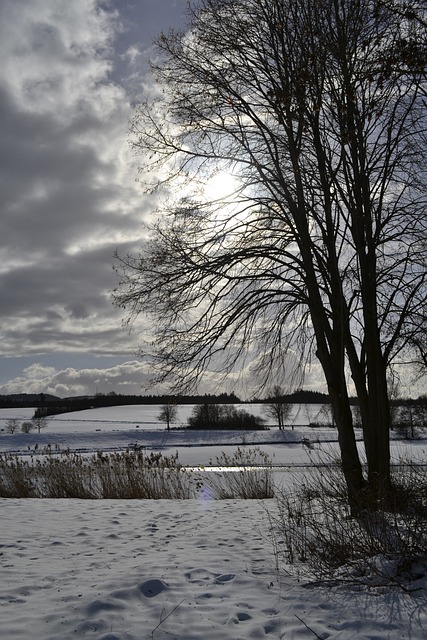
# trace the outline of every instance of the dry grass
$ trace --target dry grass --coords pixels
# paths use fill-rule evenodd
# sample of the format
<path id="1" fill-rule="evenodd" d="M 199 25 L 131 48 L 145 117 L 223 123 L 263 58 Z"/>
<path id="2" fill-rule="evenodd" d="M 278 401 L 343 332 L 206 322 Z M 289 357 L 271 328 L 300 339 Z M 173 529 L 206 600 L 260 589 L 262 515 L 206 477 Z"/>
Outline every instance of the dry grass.
<path id="1" fill-rule="evenodd" d="M 348 505 L 345 482 L 339 466 L 333 465 L 312 469 L 289 490 L 280 492 L 277 497 L 278 516 L 270 516 L 274 546 L 277 554 L 287 563 L 307 570 L 307 575 L 317 580 L 336 578 L 373 584 L 400 584 L 413 578 L 421 565 L 427 567 L 427 473 L 424 467 L 402 463 L 398 472 L 394 472 L 393 483 L 395 502 L 393 510 L 366 511 L 357 518 L 351 517 Z"/>
<path id="2" fill-rule="evenodd" d="M 177 462 L 177 456 L 164 457 L 160 454 L 145 455 L 141 452 L 123 452 L 111 454 L 98 453 L 88 457 L 66 451 L 51 450 L 49 447 L 40 454 L 31 456 L 26 459 L 16 455 L 0 455 L 0 497 L 29 498 L 136 499 L 184 499 L 194 496 L 193 481 Z"/>
<path id="3" fill-rule="evenodd" d="M 210 463 L 226 470 L 219 473 L 211 474 L 209 485 L 213 497 L 217 499 L 229 499 L 233 498 L 250 499 L 265 499 L 274 497 L 274 490 L 272 469 L 270 457 L 258 448 L 248 449 L 239 447 L 232 456 L 223 453 L 219 456 L 215 460 Z"/>
<path id="4" fill-rule="evenodd" d="M 160 453 L 152 453 L 148 455 L 141 451 L 131 451 L 105 454 L 101 452 L 88 456 L 48 447 L 44 450 L 35 452 L 30 455 L 0 454 L 0 497 L 13 498 L 69 498 L 92 499 L 189 499 L 208 492 L 212 498 L 237 498 L 246 499 L 272 497 L 273 491 L 271 468 L 252 468 L 256 465 L 268 463 L 266 457 L 258 450 L 239 450 L 232 456 L 221 455 L 217 460 L 217 466 L 242 467 L 238 470 L 226 473 L 188 471 L 179 464 L 177 455 L 164 456 Z"/>

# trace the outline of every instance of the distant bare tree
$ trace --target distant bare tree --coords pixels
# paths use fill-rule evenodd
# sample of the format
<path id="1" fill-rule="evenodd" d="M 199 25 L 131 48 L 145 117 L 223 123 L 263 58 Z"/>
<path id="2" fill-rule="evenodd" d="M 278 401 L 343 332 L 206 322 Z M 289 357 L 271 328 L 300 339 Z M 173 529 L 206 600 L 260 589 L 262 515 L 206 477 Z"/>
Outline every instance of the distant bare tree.
<path id="1" fill-rule="evenodd" d="M 284 429 L 285 422 L 289 417 L 292 408 L 291 404 L 285 402 L 283 398 L 284 394 L 282 388 L 279 386 L 274 386 L 269 395 L 266 405 L 267 415 L 276 421 L 280 430 Z M 294 427 L 292 424 L 292 430 Z"/>
<path id="2" fill-rule="evenodd" d="M 16 432 L 19 428 L 19 421 L 15 418 L 11 418 L 7 420 L 5 429 L 7 433 L 12 434 Z"/>
<path id="3" fill-rule="evenodd" d="M 250 430 L 261 429 L 263 424 L 263 419 L 250 413 L 244 409 L 239 409 L 230 404 L 203 403 L 194 406 L 192 414 L 188 419 L 189 428 L 194 429 L 246 429 Z"/>
<path id="4" fill-rule="evenodd" d="M 331 403 L 324 403 L 317 415 L 317 418 L 319 418 L 323 421 L 325 419 L 328 425 L 335 426 L 335 423 L 333 407 Z"/>
<path id="5" fill-rule="evenodd" d="M 46 429 L 48 425 L 48 421 L 45 415 L 36 415 L 32 418 L 32 422 L 34 429 L 35 429 L 40 433 L 42 429 Z"/>
<path id="6" fill-rule="evenodd" d="M 188 419 L 188 423 L 192 429 L 200 427 L 204 428 L 217 429 L 224 414 L 224 406 L 216 403 L 202 403 L 194 406 L 192 414 Z"/>
<path id="7" fill-rule="evenodd" d="M 160 414 L 158 415 L 157 419 L 162 422 L 166 423 L 167 430 L 169 431 L 171 423 L 175 421 L 177 416 L 178 405 L 173 403 L 167 403 L 162 405 Z"/>
<path id="8" fill-rule="evenodd" d="M 388 380 L 388 392 L 390 408 L 390 428 L 393 429 L 397 422 L 399 411 L 398 405 L 398 401 L 400 397 L 401 392 L 401 388 L 400 381 L 395 376 L 389 375 Z"/>
<path id="9" fill-rule="evenodd" d="M 398 407 L 394 428 L 403 438 L 413 439 L 417 437 L 426 429 L 427 423 L 427 409 L 426 405 L 410 401 L 406 401 Z"/>

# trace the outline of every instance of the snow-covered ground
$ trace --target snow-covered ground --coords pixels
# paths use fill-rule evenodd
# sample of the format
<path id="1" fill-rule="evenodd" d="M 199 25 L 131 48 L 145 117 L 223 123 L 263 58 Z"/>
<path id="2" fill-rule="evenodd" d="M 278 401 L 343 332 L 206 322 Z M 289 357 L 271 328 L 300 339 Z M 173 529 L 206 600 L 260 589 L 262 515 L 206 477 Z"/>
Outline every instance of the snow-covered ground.
<path id="1" fill-rule="evenodd" d="M 169 432 L 165 429 L 165 425 L 157 420 L 161 407 L 157 405 L 132 405 L 80 411 L 49 417 L 47 428 L 38 433 L 25 434 L 18 432 L 11 434 L 5 432 L 7 420 L 14 417 L 20 422 L 30 420 L 34 412 L 33 408 L 17 409 L 0 409 L 0 452 L 31 453 L 36 446 L 39 451 L 48 445 L 80 452 L 125 450 L 131 445 L 135 444 L 170 455 L 178 451 L 180 463 L 184 465 L 207 465 L 225 450 L 228 454 L 238 446 L 257 445 L 270 456 L 276 466 L 290 466 L 311 464 L 313 457 L 321 450 L 328 456 L 338 456 L 337 430 L 328 428 L 310 428 L 306 426 L 310 421 L 325 421 L 321 405 L 294 405 L 288 423 L 293 425 L 280 432 L 273 423 L 268 431 L 197 431 L 182 429 L 193 409 L 193 405 L 180 406 L 177 421 Z M 406 456 L 416 460 L 426 460 L 427 440 L 410 442 L 392 441 L 392 455 L 395 462 Z M 263 405 L 241 405 L 252 414 L 266 417 Z M 302 445 L 302 438 L 308 439 L 311 448 Z"/>
<path id="2" fill-rule="evenodd" d="M 123 450 L 134 444 L 169 455 L 178 451 L 180 462 L 185 465 L 206 465 L 224 450 L 228 452 L 240 445 L 259 444 L 272 458 L 276 465 L 294 463 L 298 457 L 301 463 L 309 461 L 301 443 L 302 437 L 307 436 L 323 442 L 336 441 L 336 431 L 331 429 L 309 429 L 299 426 L 315 418 L 321 410 L 320 405 L 295 405 L 290 421 L 294 426 L 294 431 L 290 427 L 281 433 L 273 424 L 271 430 L 259 431 L 193 431 L 182 429 L 193 409 L 192 405 L 180 406 L 177 421 L 169 432 L 165 428 L 165 424 L 156 420 L 162 408 L 158 405 L 134 405 L 128 406 L 95 409 L 63 414 L 48 418 L 48 426 L 40 434 L 33 432 L 29 434 L 0 432 L 0 450 L 25 454 L 37 448 L 40 452 L 47 444 L 82 452 Z M 0 428 L 4 430 L 8 419 L 15 418 L 22 422 L 31 418 L 35 409 L 1 409 L 0 414 Z M 262 405 L 244 405 L 245 409 L 262 417 L 264 409 Z"/>
<path id="3" fill-rule="evenodd" d="M 49 418 L 49 430 L 56 432 L 77 432 L 81 433 L 88 432 L 92 433 L 94 428 L 104 431 L 116 431 L 134 429 L 163 430 L 166 426 L 157 419 L 161 411 L 161 405 L 124 405 L 126 406 L 104 407 L 61 414 Z M 288 423 L 295 426 L 306 425 L 312 422 L 328 422 L 328 416 L 324 405 L 312 404 L 294 404 L 291 409 Z M 19 421 L 30 420 L 34 412 L 34 408 L 11 409 L 0 409 L 0 429 L 4 429 L 8 418 L 15 418 Z M 272 422 L 266 412 L 265 405 L 259 404 L 242 404 L 235 406 L 265 419 L 268 425 Z M 177 417 L 172 427 L 186 426 L 188 418 L 192 412 L 195 405 L 179 405 L 177 411 Z"/>
<path id="4" fill-rule="evenodd" d="M 255 639 L 312 640 L 316 638 L 336 640 L 425 640 L 427 627 L 426 592 L 421 590 L 411 596 L 397 589 L 380 592 L 359 591 L 346 587 L 305 587 L 303 581 L 276 571 L 264 508 L 275 506 L 251 501 L 159 501 L 1 500 L 2 521 L 0 603 L 0 636 L 6 640 L 65 640 L 80 638 L 103 640 L 136 640 L 163 639 L 198 640 L 238 640 Z"/>
<path id="5" fill-rule="evenodd" d="M 212 501 L 202 493 L 198 499 L 184 501 L 38 500 L 1 499 L 0 558 L 0 638 L 7 640 L 64 640 L 80 638 L 99 640 L 244 640 L 248 639 L 313 640 L 424 640 L 427 636 L 427 587 L 410 594 L 398 589 L 367 590 L 348 586 L 307 586 L 302 577 L 286 571 L 286 565 L 278 572 L 269 533 L 268 511 L 274 513 L 275 501 Z M 26 452 L 36 444 L 53 443 L 88 450 L 126 447 L 132 441 L 143 441 L 147 447 L 179 452 L 179 460 L 185 464 L 204 464 L 212 453 L 232 448 L 258 436 L 263 448 L 275 454 L 274 463 L 288 465 L 310 464 L 319 449 L 335 452 L 336 433 L 328 430 L 308 430 L 297 423 L 294 430 L 242 433 L 166 431 L 156 420 L 159 408 L 138 406 L 95 410 L 53 418 L 42 434 L 0 434 L 0 450 Z M 422 440 L 410 446 L 401 442 L 393 443 L 394 458 L 404 455 L 424 461 L 427 444 Z M 33 410 L 0 410 L 0 423 L 10 417 L 30 418 Z M 301 437 L 309 437 L 314 449 L 301 446 Z"/>

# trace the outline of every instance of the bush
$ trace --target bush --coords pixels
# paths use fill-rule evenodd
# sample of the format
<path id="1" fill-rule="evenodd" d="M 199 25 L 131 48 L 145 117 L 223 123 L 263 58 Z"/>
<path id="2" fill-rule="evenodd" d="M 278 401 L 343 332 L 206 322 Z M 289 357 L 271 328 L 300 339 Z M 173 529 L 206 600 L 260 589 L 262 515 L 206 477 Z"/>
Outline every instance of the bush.
<path id="1" fill-rule="evenodd" d="M 387 584 L 407 585 L 426 571 L 427 555 L 427 476 L 425 467 L 403 463 L 393 477 L 394 509 L 363 512 L 358 519 L 350 516 L 345 481 L 339 465 L 331 465 L 312 469 L 289 491 L 280 492 L 277 498 L 278 516 L 270 517 L 272 525 L 272 537 L 278 557 L 291 564 L 305 567 L 309 578 L 318 580 L 335 579 L 357 582 L 375 586 Z"/>
<path id="2" fill-rule="evenodd" d="M 31 432 L 35 427 L 33 423 L 34 422 L 26 421 L 22 423 L 21 428 L 21 432 L 27 434 Z"/>
<path id="3" fill-rule="evenodd" d="M 214 463 L 211 459 L 210 463 L 221 468 L 231 468 L 217 473 L 209 473 L 209 490 L 214 498 L 221 499 L 230 499 L 234 498 L 247 499 L 261 499 L 272 498 L 274 494 L 272 464 L 269 456 L 257 447 L 253 449 L 243 449 L 239 447 L 231 456 L 222 452 L 221 456 L 217 456 Z"/>
<path id="4" fill-rule="evenodd" d="M 247 412 L 246 410 L 238 409 L 233 405 L 222 405 L 205 403 L 207 404 L 197 405 L 193 408 L 193 413 L 188 420 L 188 427 L 191 429 L 219 429 L 242 430 L 257 430 L 263 428 L 263 419 Z"/>

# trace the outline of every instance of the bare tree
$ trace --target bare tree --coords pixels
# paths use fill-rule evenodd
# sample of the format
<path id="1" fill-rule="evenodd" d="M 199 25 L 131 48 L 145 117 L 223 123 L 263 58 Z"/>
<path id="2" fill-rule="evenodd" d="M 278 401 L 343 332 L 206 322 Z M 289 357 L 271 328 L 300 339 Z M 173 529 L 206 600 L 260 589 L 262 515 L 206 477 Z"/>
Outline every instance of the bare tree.
<path id="1" fill-rule="evenodd" d="M 401 387 L 399 379 L 390 374 L 387 380 L 388 388 L 388 392 L 390 411 L 390 429 L 393 429 L 395 426 L 399 412 L 398 405 L 398 401 L 401 396 Z"/>
<path id="2" fill-rule="evenodd" d="M 389 10 L 393 12 L 402 19 L 418 22 L 421 26 L 427 27 L 427 22 L 425 17 L 425 13 L 419 3 L 410 1 L 394 0 L 382 0 L 378 3 L 381 4 Z"/>
<path id="3" fill-rule="evenodd" d="M 177 416 L 178 405 L 173 403 L 167 403 L 162 405 L 160 414 L 159 414 L 157 419 L 162 422 L 166 423 L 167 430 L 169 431 L 171 423 L 175 421 Z"/>
<path id="4" fill-rule="evenodd" d="M 19 421 L 15 418 L 11 418 L 7 420 L 6 425 L 6 433 L 12 434 L 16 432 L 19 428 Z"/>
<path id="5" fill-rule="evenodd" d="M 335 425 L 334 420 L 334 416 L 333 407 L 330 403 L 326 403 L 322 405 L 322 406 L 317 415 L 316 420 L 320 419 L 322 422 L 326 421 L 327 425 L 334 427 Z M 356 427 L 356 422 L 354 418 L 354 410 L 352 410 L 354 424 Z"/>
<path id="6" fill-rule="evenodd" d="M 154 71 L 158 89 L 136 110 L 132 125 L 133 144 L 143 157 L 141 170 L 146 187 L 181 195 L 160 205 L 164 214 L 155 226 L 149 243 L 139 256 L 119 257 L 117 267 L 121 280 L 114 299 L 127 310 L 129 323 L 143 313 L 155 316 L 157 331 L 154 356 L 159 364 L 159 379 L 173 376 L 179 385 L 196 383 L 209 365 L 231 372 L 249 351 L 267 377 L 280 375 L 288 349 L 300 352 L 302 363 L 316 356 L 324 373 L 337 427 L 343 468 L 353 510 L 388 493 L 390 485 L 388 370 L 392 362 L 411 362 L 414 343 L 424 350 L 426 327 L 425 167 L 426 135 L 425 24 L 402 15 L 378 0 L 203 0 L 191 11 L 189 31 L 160 36 Z M 369 475 L 365 479 L 356 446 L 348 386 L 350 375 L 358 396 Z M 212 196 L 213 177 L 230 173 L 236 180 L 232 194 Z M 415 1 L 417 16 L 424 16 L 423 4 Z"/>
<path id="7" fill-rule="evenodd" d="M 46 428 L 48 425 L 48 420 L 45 415 L 41 415 L 41 414 L 36 412 L 32 419 L 33 428 L 37 430 L 39 434 L 40 433 L 42 429 Z"/>
<path id="8" fill-rule="evenodd" d="M 410 439 L 417 438 L 426 429 L 427 423 L 427 408 L 425 404 L 410 401 L 406 401 L 399 406 L 395 422 L 394 428 L 402 437 Z"/>
<path id="9" fill-rule="evenodd" d="M 268 416 L 275 420 L 280 430 L 284 430 L 285 421 L 288 419 L 291 412 L 291 405 L 285 402 L 283 390 L 279 385 L 274 386 L 269 395 L 266 405 L 266 409 Z M 292 429 L 294 428 L 292 424 Z"/>

